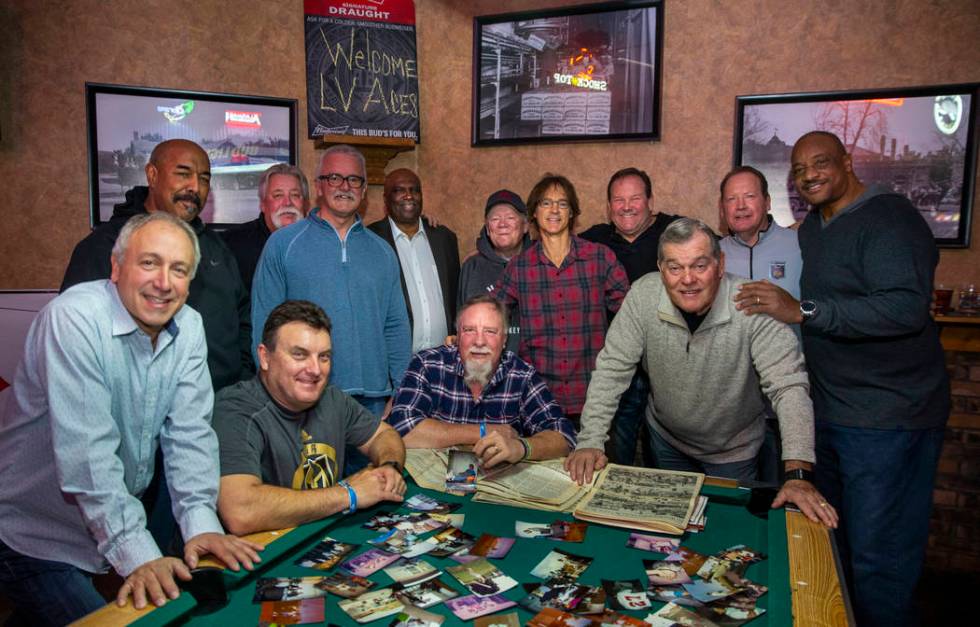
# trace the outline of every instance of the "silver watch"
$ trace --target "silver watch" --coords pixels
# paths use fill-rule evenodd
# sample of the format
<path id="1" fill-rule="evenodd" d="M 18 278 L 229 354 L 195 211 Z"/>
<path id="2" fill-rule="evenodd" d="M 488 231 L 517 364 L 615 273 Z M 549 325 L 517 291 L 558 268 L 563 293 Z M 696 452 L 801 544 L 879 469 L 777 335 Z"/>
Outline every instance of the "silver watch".
<path id="1" fill-rule="evenodd" d="M 800 312 L 803 322 L 805 322 L 811 318 L 815 314 L 817 309 L 817 305 L 814 301 L 810 300 L 804 300 L 800 302 Z"/>

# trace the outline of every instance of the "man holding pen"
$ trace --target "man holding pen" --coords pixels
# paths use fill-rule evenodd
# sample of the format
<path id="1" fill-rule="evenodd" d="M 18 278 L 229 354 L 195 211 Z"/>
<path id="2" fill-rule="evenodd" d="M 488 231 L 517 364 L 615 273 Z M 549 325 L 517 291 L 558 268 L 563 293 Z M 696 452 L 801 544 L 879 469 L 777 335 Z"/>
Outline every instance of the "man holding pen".
<path id="1" fill-rule="evenodd" d="M 489 295 L 479 295 L 465 302 L 457 317 L 458 345 L 438 347 L 421 351 L 414 356 L 394 400 L 393 408 L 387 420 L 402 435 L 407 448 L 442 448 L 462 444 L 471 445 L 485 467 L 531 459 L 539 460 L 564 456 L 575 447 L 575 429 L 564 416 L 544 382 L 533 368 L 510 351 L 505 350 L 507 323 L 506 309 Z"/>

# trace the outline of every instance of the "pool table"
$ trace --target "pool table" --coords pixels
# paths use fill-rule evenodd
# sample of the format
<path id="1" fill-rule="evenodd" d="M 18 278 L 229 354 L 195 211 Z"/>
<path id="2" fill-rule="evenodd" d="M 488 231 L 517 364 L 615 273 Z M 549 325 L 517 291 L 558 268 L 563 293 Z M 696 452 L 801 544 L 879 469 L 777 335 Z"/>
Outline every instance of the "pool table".
<path id="1" fill-rule="evenodd" d="M 683 535 L 682 544 L 703 553 L 713 553 L 735 544 L 745 544 L 769 555 L 766 560 L 750 566 L 746 577 L 770 588 L 758 603 L 768 611 L 750 623 L 754 627 L 792 625 L 849 625 L 849 616 L 828 531 L 797 512 L 771 509 L 765 519 L 748 512 L 750 492 L 729 482 L 707 479 L 703 491 L 709 498 L 705 531 Z M 251 603 L 257 577 L 317 576 L 325 573 L 297 566 L 292 562 L 326 535 L 342 541 L 362 543 L 378 534 L 361 527 L 361 523 L 380 511 L 394 511 L 396 504 L 383 504 L 349 516 L 335 516 L 286 531 L 255 535 L 257 541 L 268 544 L 262 554 L 263 561 L 253 573 L 227 571 L 222 575 L 228 594 L 228 605 L 210 614 L 199 613 L 195 599 L 186 592 L 163 607 L 138 611 L 129 606 L 119 608 L 112 604 L 78 621 L 76 625 L 134 625 L 142 627 L 188 623 L 196 625 L 256 625 L 261 605 Z M 600 579 L 637 579 L 646 582 L 642 561 L 663 556 L 625 546 L 629 530 L 590 524 L 583 544 L 519 538 L 504 560 L 492 560 L 508 575 L 522 583 L 538 582 L 529 572 L 551 550 L 556 548 L 596 558 L 579 579 L 583 583 L 598 586 Z M 543 522 L 571 518 L 565 514 L 472 502 L 469 497 L 459 497 L 427 491 L 410 484 L 409 494 L 421 492 L 442 500 L 463 502 L 457 513 L 466 514 L 463 530 L 477 537 L 483 532 L 514 538 L 514 521 Z M 326 596 L 326 624 L 357 625 L 337 606 L 338 596 Z M 428 610 L 446 614 L 445 626 L 464 624 L 441 604 Z M 450 558 L 423 557 L 440 569 L 456 564 Z M 381 587 L 393 583 L 382 570 L 369 577 Z M 450 574 L 442 573 L 441 579 L 464 594 L 469 594 Z M 515 602 L 525 594 L 522 585 L 503 593 Z M 532 615 L 517 606 L 504 612 L 517 611 L 523 625 Z M 629 613 L 641 619 L 663 604 L 654 603 L 654 609 Z M 392 616 L 372 623 L 387 626 Z"/>

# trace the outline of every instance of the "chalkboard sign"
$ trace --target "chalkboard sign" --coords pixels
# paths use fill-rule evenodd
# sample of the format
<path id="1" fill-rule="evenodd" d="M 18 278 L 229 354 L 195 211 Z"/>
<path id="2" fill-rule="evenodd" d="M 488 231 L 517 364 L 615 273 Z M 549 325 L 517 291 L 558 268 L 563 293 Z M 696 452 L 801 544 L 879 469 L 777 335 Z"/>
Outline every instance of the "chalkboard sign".
<path id="1" fill-rule="evenodd" d="M 413 1 L 409 0 L 366 1 L 336 0 L 304 0 L 307 65 L 307 102 L 309 138 L 327 135 L 348 135 L 355 144 L 357 137 L 419 139 L 419 95 Z"/>

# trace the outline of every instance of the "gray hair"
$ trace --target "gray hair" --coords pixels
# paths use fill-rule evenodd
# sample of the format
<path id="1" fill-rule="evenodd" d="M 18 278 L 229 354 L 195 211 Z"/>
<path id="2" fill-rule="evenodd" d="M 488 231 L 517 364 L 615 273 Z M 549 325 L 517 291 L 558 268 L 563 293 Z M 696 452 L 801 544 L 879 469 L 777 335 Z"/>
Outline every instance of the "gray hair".
<path id="1" fill-rule="evenodd" d="M 471 307 L 482 304 L 487 304 L 494 308 L 501 318 L 502 326 L 502 331 L 506 336 L 509 322 L 507 308 L 503 303 L 489 294 L 485 294 L 481 293 L 469 298 L 459 307 L 456 318 L 455 324 L 457 332 L 459 331 L 459 323 L 464 312 Z"/>
<path id="2" fill-rule="evenodd" d="M 711 253 L 715 260 L 721 261 L 721 250 L 719 241 L 713 230 L 705 223 L 699 219 L 687 217 L 681 217 L 668 225 L 661 236 L 658 245 L 658 262 L 664 262 L 664 246 L 670 244 L 682 244 L 688 242 L 698 233 L 702 233 L 707 236 L 711 246 Z"/>
<path id="3" fill-rule="evenodd" d="M 336 154 L 343 154 L 352 156 L 359 161 L 361 168 L 362 176 L 366 179 L 367 177 L 365 157 L 359 150 L 352 146 L 345 144 L 337 144 L 325 150 L 321 155 L 317 171 L 318 176 L 322 173 L 323 165 L 326 159 L 330 156 Z"/>
<path id="4" fill-rule="evenodd" d="M 279 163 L 269 167 L 263 172 L 260 178 L 258 188 L 258 196 L 260 200 L 264 199 L 269 180 L 275 175 L 286 175 L 295 177 L 299 182 L 304 200 L 309 202 L 309 185 L 307 179 L 299 167 L 285 163 Z"/>
<path id="5" fill-rule="evenodd" d="M 184 221 L 164 211 L 156 211 L 151 213 L 141 213 L 130 218 L 123 227 L 115 242 L 111 252 L 112 257 L 119 263 L 123 262 L 132 235 L 140 229 L 153 222 L 166 222 L 180 229 L 191 241 L 194 253 L 193 264 L 189 275 L 192 280 L 196 273 L 201 257 L 199 242 L 194 230 Z"/>

